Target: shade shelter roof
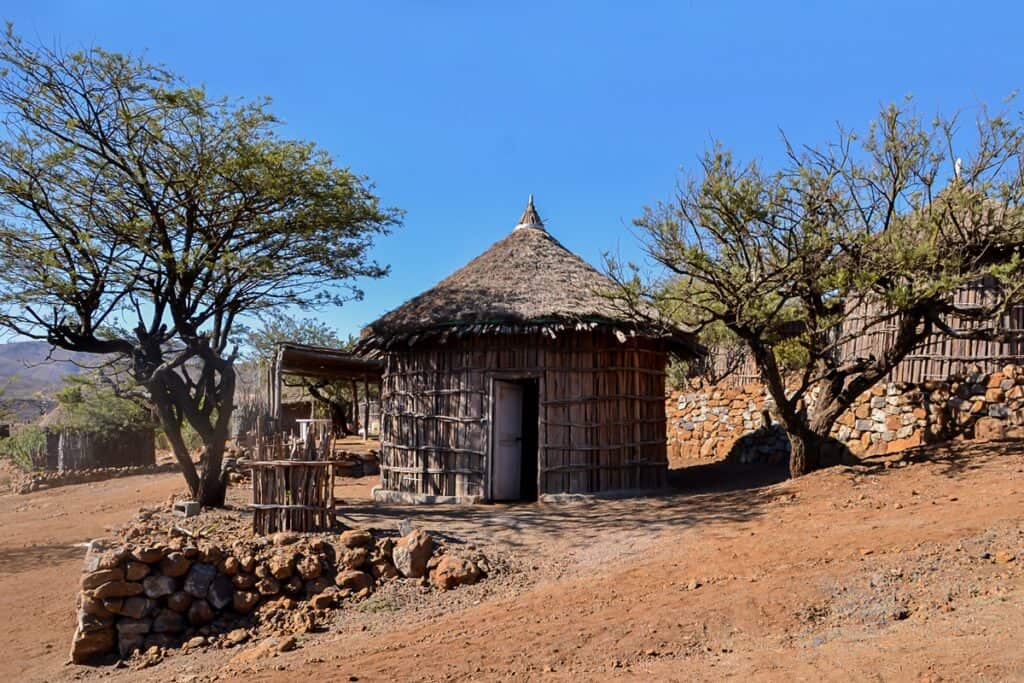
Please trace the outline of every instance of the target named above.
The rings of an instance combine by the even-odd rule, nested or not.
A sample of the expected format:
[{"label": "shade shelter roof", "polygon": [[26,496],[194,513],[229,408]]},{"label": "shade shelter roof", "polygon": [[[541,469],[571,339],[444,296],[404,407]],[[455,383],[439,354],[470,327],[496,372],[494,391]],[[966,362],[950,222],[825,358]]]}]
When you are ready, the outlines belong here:
[{"label": "shade shelter roof", "polygon": [[360,357],[342,350],[287,342],[277,345],[276,365],[279,375],[298,375],[310,377],[320,377],[343,380],[367,380],[377,381],[382,377],[384,365],[381,360]]}]

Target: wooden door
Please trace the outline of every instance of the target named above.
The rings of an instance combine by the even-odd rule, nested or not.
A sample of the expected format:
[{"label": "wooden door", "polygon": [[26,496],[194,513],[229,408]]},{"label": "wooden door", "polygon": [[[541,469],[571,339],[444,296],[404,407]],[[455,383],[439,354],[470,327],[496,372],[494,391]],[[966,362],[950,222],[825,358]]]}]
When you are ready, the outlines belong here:
[{"label": "wooden door", "polygon": [[495,380],[494,385],[493,421],[494,437],[491,472],[492,479],[491,496],[493,500],[517,500],[521,498],[523,387],[513,382]]}]

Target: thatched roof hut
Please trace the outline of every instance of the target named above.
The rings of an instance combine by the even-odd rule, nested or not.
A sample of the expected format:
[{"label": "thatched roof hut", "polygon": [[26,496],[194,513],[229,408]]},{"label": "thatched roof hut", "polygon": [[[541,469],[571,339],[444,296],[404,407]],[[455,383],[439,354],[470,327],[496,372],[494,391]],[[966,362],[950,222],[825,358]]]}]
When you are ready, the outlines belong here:
[{"label": "thatched roof hut", "polygon": [[547,232],[531,198],[513,232],[437,285],[375,321],[363,331],[359,352],[383,358],[385,365],[382,389],[382,486],[377,492],[378,499],[424,501],[532,499],[544,494],[593,493],[662,487],[666,470],[664,396],[664,373],[668,352],[689,357],[701,351],[692,333],[655,318],[639,319],[612,295],[615,283],[567,249]]}]

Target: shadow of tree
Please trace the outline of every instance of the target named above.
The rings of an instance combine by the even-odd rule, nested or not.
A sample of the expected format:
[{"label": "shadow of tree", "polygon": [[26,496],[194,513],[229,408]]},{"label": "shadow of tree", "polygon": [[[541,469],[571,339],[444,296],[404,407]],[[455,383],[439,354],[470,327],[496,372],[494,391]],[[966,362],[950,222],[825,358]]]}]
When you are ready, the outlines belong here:
[{"label": "shadow of tree", "polygon": [[85,552],[83,547],[77,545],[63,544],[49,544],[0,549],[0,575],[9,575],[37,569],[41,566],[45,566],[70,560],[82,560]]},{"label": "shadow of tree", "polygon": [[923,445],[894,454],[867,457],[860,460],[856,469],[851,475],[860,474],[885,475],[894,471],[894,463],[904,462],[913,464],[922,463],[937,464],[941,466],[940,474],[951,478],[981,467],[987,458],[1013,453],[1018,454],[1024,452],[1024,442],[1017,440],[1000,440],[984,442],[952,441],[936,444]]}]

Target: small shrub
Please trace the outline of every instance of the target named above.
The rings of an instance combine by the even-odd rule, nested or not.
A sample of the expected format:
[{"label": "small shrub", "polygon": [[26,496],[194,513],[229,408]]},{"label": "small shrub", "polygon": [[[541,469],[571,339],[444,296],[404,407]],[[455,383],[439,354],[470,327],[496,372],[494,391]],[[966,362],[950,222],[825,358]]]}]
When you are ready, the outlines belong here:
[{"label": "small shrub", "polygon": [[46,435],[43,429],[33,425],[17,428],[9,437],[0,439],[0,456],[9,460],[24,471],[30,471],[42,468],[45,462],[46,452]]}]

